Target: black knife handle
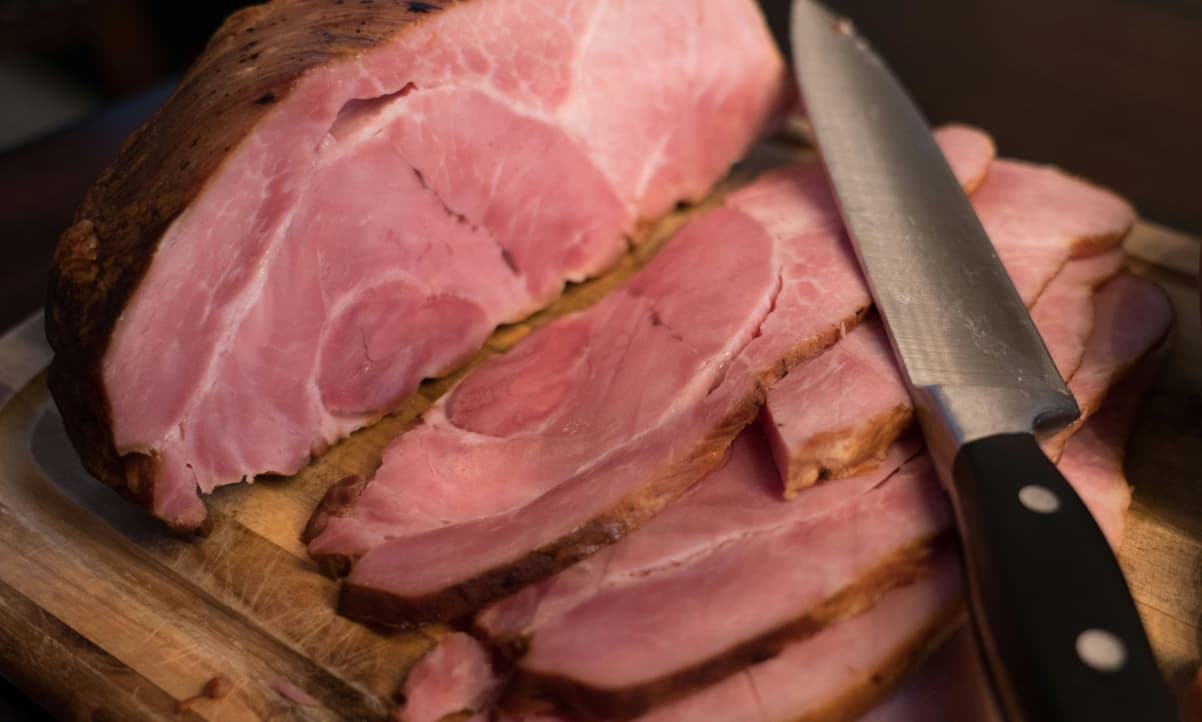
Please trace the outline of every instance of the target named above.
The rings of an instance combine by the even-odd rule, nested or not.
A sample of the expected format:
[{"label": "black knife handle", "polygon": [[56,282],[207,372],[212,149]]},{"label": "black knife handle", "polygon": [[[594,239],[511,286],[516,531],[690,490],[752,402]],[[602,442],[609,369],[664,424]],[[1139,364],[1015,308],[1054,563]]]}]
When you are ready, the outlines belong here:
[{"label": "black knife handle", "polygon": [[1029,434],[1004,434],[969,442],[956,455],[953,468],[955,505],[964,551],[973,621],[1002,708],[1008,722],[1176,722],[1176,711],[1149,644],[1125,579],[1106,539],[1082,501]]}]

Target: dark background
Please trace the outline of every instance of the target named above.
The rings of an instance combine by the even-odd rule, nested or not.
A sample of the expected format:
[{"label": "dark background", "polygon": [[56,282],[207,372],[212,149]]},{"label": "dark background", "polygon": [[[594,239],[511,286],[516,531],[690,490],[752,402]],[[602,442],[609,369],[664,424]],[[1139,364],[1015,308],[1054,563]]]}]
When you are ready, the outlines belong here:
[{"label": "dark background", "polygon": [[[1053,163],[1116,189],[1135,202],[1143,216],[1197,234],[1202,233],[1202,0],[830,0],[831,5],[850,16],[893,66],[934,123],[962,120],[991,130],[1004,154]],[[0,0],[0,332],[41,306],[50,253],[84,191],[115,152],[120,140],[162,100],[169,83],[199,51],[225,15],[246,3],[229,0]],[[0,680],[0,720],[43,718]],[[776,29],[784,31],[788,0],[761,0]]]}]

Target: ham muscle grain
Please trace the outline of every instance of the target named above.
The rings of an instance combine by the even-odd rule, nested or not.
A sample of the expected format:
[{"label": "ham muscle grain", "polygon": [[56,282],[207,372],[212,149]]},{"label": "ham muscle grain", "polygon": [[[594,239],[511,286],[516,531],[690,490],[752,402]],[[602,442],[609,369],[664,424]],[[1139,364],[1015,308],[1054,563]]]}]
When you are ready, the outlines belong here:
[{"label": "ham muscle grain", "polygon": [[420,3],[278,0],[237,13],[222,27],[164,107],[132,139],[90,193],[57,250],[46,327],[56,352],[49,383],[87,468],[179,529],[196,528],[207,518],[199,492],[263,473],[292,473],[324,447],[392,409],[422,378],[443,373],[474,352],[496,324],[523,316],[557,296],[565,280],[580,280],[615,262],[640,219],[657,217],[681,199],[698,199],[744,152],[781,101],[782,64],[754,1],[440,0]]},{"label": "ham muscle grain", "polygon": [[[764,391],[790,366],[821,351],[857,322],[869,305],[868,294],[846,242],[819,166],[813,162],[778,171],[727,197],[723,206],[694,220],[632,281],[586,311],[560,319],[537,331],[510,353],[481,364],[385,452],[383,464],[352,510],[321,509],[329,523],[310,545],[311,555],[337,567],[357,559],[343,590],[341,608],[347,614],[386,623],[408,623],[455,618],[564,567],[637,528],[712,468],[739,430],[754,418]],[[945,150],[952,156],[965,149],[978,158],[984,135],[955,133]],[[973,168],[966,175],[977,179],[985,169]]]}]

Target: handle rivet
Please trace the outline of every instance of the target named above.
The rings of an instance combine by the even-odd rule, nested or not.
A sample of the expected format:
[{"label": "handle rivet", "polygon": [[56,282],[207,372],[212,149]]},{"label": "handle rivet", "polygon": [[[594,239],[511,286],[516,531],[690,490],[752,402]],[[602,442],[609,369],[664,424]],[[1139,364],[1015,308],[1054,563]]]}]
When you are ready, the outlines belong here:
[{"label": "handle rivet", "polygon": [[1037,485],[1026,485],[1019,490],[1018,497],[1021,503],[1028,509],[1037,513],[1050,514],[1055,512],[1059,509],[1060,503],[1055,493],[1045,487]]},{"label": "handle rivet", "polygon": [[1076,639],[1076,650],[1079,657],[1085,664],[1098,671],[1107,672],[1113,672],[1122,668],[1126,660],[1126,649],[1122,641],[1112,633],[1101,629],[1093,628],[1082,632]]}]

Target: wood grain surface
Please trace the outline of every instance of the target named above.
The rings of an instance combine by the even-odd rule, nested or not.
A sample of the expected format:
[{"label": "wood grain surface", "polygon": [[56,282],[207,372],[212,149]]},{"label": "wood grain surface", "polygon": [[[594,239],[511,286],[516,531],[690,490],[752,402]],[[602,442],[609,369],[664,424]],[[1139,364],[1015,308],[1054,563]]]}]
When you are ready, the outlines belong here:
[{"label": "wood grain surface", "polygon": [[[444,630],[385,633],[335,615],[336,584],[318,574],[298,538],[309,514],[328,484],[350,473],[371,473],[379,463],[380,451],[459,376],[427,383],[395,415],[347,440],[296,476],[222,489],[209,499],[216,528],[209,538],[172,536],[85,475],[70,448],[39,372],[46,360],[35,320],[0,343],[0,380],[12,389],[0,399],[0,672],[63,720],[382,720],[408,668]],[[1145,225],[1130,240],[1134,270],[1155,277],[1170,291],[1178,314],[1178,328],[1167,362],[1143,408],[1130,452],[1129,472],[1136,489],[1130,532],[1121,555],[1166,674],[1179,684],[1198,666],[1202,580],[1202,490],[1193,483],[1202,457],[1202,351],[1196,278],[1160,267],[1197,249],[1194,241]],[[535,325],[596,300],[641,265],[682,219],[676,216],[650,232],[652,239],[604,277],[570,289],[551,310],[497,332],[474,362],[510,348]],[[214,699],[201,694],[217,678],[220,695]],[[311,696],[316,705],[298,702],[292,686]]]}]

